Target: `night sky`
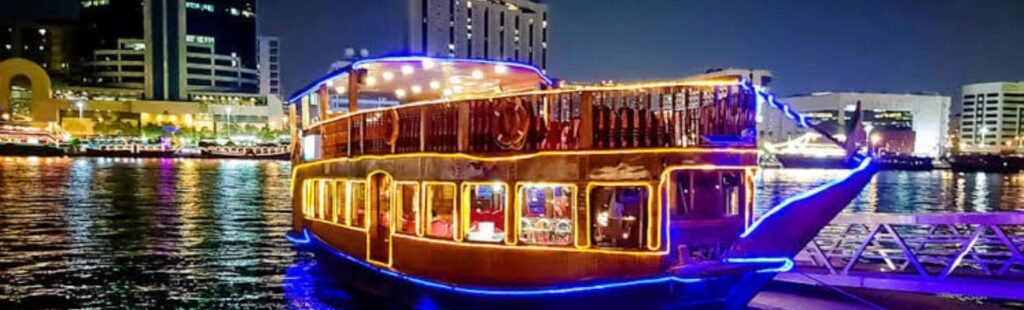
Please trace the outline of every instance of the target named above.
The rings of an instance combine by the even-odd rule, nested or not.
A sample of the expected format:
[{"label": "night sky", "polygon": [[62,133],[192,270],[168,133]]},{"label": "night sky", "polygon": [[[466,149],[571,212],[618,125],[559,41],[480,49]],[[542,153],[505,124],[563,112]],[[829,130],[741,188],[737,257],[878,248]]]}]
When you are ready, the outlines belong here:
[{"label": "night sky", "polygon": [[[555,77],[578,81],[655,79],[679,77],[702,72],[708,68],[731,67],[763,68],[774,71],[776,91],[784,95],[819,91],[934,92],[956,96],[961,84],[988,81],[1024,81],[1024,0],[930,1],[840,0],[775,1],[755,0],[710,1],[639,0],[625,1],[597,0],[548,0],[550,11],[549,73]],[[368,47],[376,55],[396,48],[394,34],[402,26],[388,21],[401,18],[400,13],[384,11],[383,6],[352,0],[260,0],[261,33],[282,37],[284,85],[289,93],[324,74],[331,62],[341,57],[345,47]],[[15,9],[0,12],[1,19],[24,18],[54,12],[74,17],[74,0],[15,1]]]}]

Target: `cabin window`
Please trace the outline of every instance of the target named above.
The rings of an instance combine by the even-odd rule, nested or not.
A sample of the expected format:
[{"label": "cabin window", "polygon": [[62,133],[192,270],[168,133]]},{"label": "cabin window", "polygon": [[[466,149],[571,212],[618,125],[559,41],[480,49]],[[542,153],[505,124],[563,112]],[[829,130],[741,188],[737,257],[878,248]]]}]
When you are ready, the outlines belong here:
[{"label": "cabin window", "polygon": [[395,230],[401,233],[411,235],[419,235],[419,230],[416,226],[420,219],[419,206],[419,185],[414,182],[397,182],[397,198],[396,202],[399,204],[397,209],[398,213],[397,216],[398,224]]},{"label": "cabin window", "polygon": [[315,217],[315,213],[316,203],[315,199],[316,195],[316,184],[315,180],[308,179],[304,181],[304,206],[303,213],[306,218],[311,218]]},{"label": "cabin window", "polygon": [[349,182],[339,180],[334,183],[335,194],[335,199],[333,199],[333,206],[334,222],[338,224],[349,224],[349,207],[350,203],[349,198]]},{"label": "cabin window", "polygon": [[550,245],[557,245],[561,246],[573,244],[574,219],[573,215],[576,203],[576,187],[569,185],[527,185],[520,188],[518,195],[520,217],[518,221],[520,226],[519,231],[519,240],[525,244]]},{"label": "cabin window", "polygon": [[507,204],[507,185],[499,183],[489,183],[485,184],[468,184],[463,188],[464,202],[463,214],[467,215],[464,220],[465,228],[465,239],[478,242],[502,242],[505,237],[505,219]]},{"label": "cabin window", "polygon": [[673,219],[692,220],[711,220],[740,215],[745,208],[747,191],[744,171],[740,170],[679,170],[671,173],[670,188],[668,192],[670,196],[667,202],[673,210]]},{"label": "cabin window", "polygon": [[322,220],[326,219],[326,210],[329,199],[328,191],[329,187],[327,180],[316,180],[316,201],[315,218]]},{"label": "cabin window", "polygon": [[351,209],[352,207],[351,221],[350,225],[354,227],[366,228],[366,182],[362,181],[353,181],[351,184]]},{"label": "cabin window", "polygon": [[445,239],[453,239],[455,224],[456,190],[455,184],[428,184],[424,186],[426,194],[426,209],[425,213],[428,217],[425,235],[429,237]]},{"label": "cabin window", "polygon": [[647,186],[596,186],[591,189],[589,194],[590,218],[590,239],[592,247],[600,248],[637,249],[642,247],[644,239],[644,224],[646,212],[649,206],[650,192]]}]

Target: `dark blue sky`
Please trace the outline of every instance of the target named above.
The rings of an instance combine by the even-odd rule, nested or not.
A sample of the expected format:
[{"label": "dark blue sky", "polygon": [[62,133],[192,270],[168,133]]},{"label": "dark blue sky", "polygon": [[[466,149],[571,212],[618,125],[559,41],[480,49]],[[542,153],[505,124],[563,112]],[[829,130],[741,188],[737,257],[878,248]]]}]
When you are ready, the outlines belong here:
[{"label": "dark blue sky", "polygon": [[[822,91],[871,91],[904,92],[932,91],[955,96],[961,84],[986,81],[1024,80],[1024,0],[973,0],[888,1],[882,0],[772,1],[760,0],[707,1],[651,0],[614,1],[610,0],[549,0],[551,27],[549,73],[555,77],[588,81],[607,79],[630,80],[680,77],[717,67],[750,67],[774,70],[777,93],[788,94]],[[367,46],[376,54],[397,48],[395,34],[401,26],[390,22],[403,17],[375,1],[333,0],[260,0],[261,32],[283,37],[285,89],[292,91],[323,74],[331,62],[340,57],[345,46]],[[51,7],[36,10],[53,11],[63,0],[10,0],[30,5]]]}]

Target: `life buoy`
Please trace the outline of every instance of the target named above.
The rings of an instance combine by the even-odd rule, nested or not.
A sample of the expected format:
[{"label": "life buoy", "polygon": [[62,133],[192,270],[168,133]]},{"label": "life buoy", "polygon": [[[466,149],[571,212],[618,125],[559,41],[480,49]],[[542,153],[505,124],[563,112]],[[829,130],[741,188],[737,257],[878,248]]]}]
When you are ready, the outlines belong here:
[{"label": "life buoy", "polygon": [[386,111],[382,117],[385,129],[385,143],[390,146],[394,146],[397,142],[400,132],[400,124],[399,115],[397,110],[393,109]]},{"label": "life buoy", "polygon": [[530,115],[520,99],[516,98],[515,101],[502,101],[493,111],[495,118],[491,121],[492,131],[497,145],[503,149],[508,150],[520,150],[523,146],[530,128]]}]

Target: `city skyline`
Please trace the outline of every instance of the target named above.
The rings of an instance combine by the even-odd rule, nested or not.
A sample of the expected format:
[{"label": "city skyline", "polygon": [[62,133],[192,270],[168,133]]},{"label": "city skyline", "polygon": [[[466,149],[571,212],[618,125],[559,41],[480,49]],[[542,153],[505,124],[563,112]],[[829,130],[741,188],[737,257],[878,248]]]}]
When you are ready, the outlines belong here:
[{"label": "city skyline", "polygon": [[[962,85],[979,82],[1024,80],[1024,63],[1008,61],[1024,50],[1024,22],[1015,15],[1024,10],[1024,3],[1013,1],[960,2],[954,1],[923,2],[835,1],[824,3],[789,1],[767,4],[755,1],[692,3],[642,0],[625,6],[606,1],[559,0],[546,2],[551,13],[551,44],[548,74],[562,79],[585,81],[674,78],[703,72],[710,68],[737,67],[773,70],[776,90],[783,95],[823,91],[908,92],[935,92],[956,97]],[[381,21],[394,20],[399,14],[369,10],[374,6],[360,2],[259,0],[261,34],[281,37],[283,49],[304,52],[284,54],[282,66],[286,93],[292,93],[341,58],[346,47],[369,48],[373,55],[386,54],[395,47],[381,39],[366,38],[396,31],[397,23],[378,23],[367,31],[343,18],[348,11],[378,16]],[[63,1],[62,7],[48,1],[47,5],[19,2],[11,12],[25,11],[24,17],[44,15],[73,16],[77,1]],[[367,46],[350,46],[352,41],[372,42]],[[2,20],[15,17],[9,14],[0,14]],[[640,50],[645,57],[634,56]],[[305,16],[297,23],[295,16]],[[686,38],[696,39],[691,45]],[[960,100],[954,100],[956,110]]]}]

